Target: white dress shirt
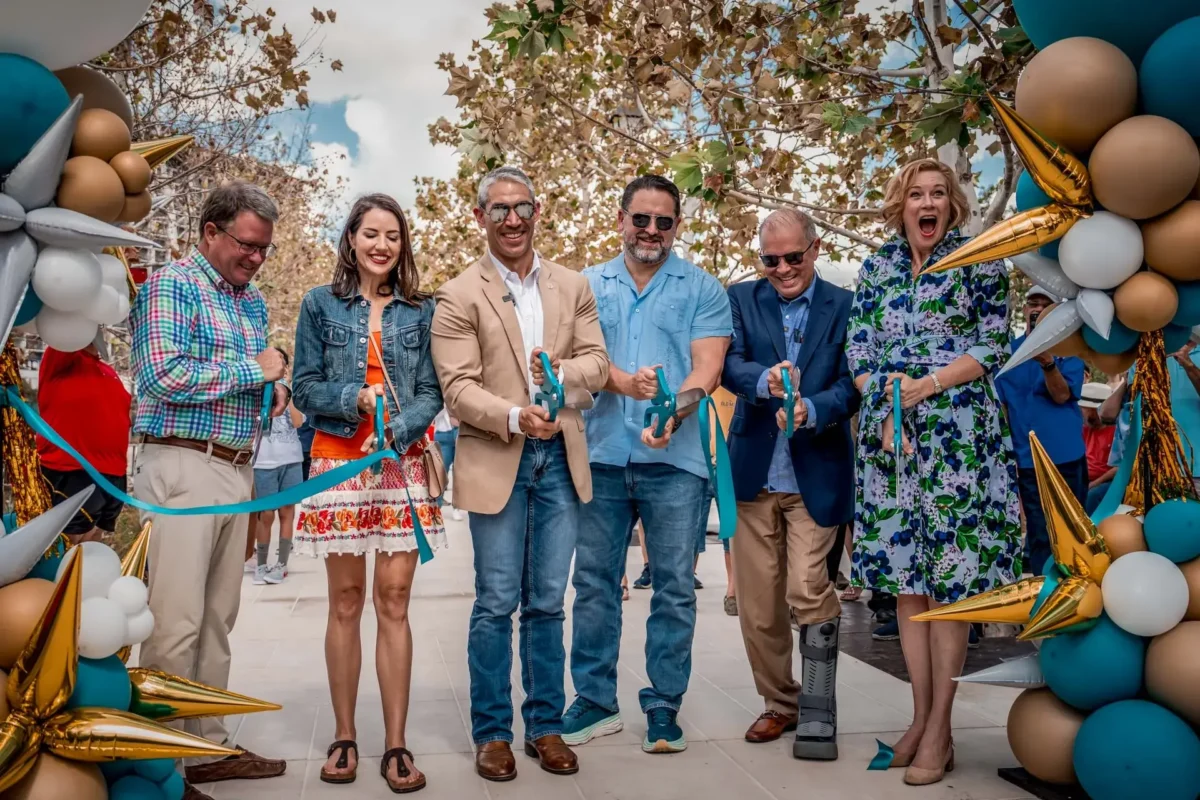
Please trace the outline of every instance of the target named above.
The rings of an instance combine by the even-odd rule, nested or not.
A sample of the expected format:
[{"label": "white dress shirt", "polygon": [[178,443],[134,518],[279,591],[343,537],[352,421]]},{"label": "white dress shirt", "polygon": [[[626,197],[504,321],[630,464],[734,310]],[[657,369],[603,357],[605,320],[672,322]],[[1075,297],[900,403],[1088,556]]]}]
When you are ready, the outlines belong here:
[{"label": "white dress shirt", "polygon": [[[534,349],[543,347],[544,319],[542,301],[538,282],[541,268],[540,257],[535,253],[532,267],[524,280],[506,266],[489,251],[489,255],[503,282],[514,305],[522,336],[526,370],[530,388],[530,398],[534,397],[540,387],[534,383],[529,369]],[[509,413],[508,426],[511,434],[522,433],[519,423],[520,407],[514,406]],[[558,374],[561,381],[562,373],[561,367]]]}]

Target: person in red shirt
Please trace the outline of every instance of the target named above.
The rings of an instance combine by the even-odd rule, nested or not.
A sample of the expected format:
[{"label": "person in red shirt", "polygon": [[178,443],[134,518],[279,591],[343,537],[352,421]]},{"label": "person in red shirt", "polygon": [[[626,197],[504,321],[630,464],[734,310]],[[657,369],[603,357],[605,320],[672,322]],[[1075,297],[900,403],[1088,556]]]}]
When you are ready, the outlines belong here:
[{"label": "person in red shirt", "polygon": [[1108,463],[1116,429],[1114,425],[1105,424],[1099,413],[1100,406],[1112,393],[1112,388],[1105,384],[1092,382],[1086,384],[1082,387],[1079,405],[1082,409],[1084,425],[1083,429],[1089,484],[1089,491],[1110,482],[1115,474],[1117,467],[1110,467]]},{"label": "person in red shirt", "polygon": [[[62,352],[46,347],[39,369],[38,410],[47,423],[111,482],[122,490],[126,489],[127,455],[129,443],[131,396],[114,369],[102,361],[95,344],[76,352]],[[75,459],[40,435],[37,442],[43,476],[50,486],[53,504],[58,504],[95,483]],[[112,533],[124,504],[98,488],[64,530],[73,543],[100,539],[103,532]]]}]

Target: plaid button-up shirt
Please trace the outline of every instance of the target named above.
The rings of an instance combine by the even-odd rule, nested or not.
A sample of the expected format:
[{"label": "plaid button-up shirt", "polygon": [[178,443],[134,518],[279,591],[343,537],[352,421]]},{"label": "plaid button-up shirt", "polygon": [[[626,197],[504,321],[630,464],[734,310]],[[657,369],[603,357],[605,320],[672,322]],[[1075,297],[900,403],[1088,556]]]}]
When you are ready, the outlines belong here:
[{"label": "plaid button-up shirt", "polygon": [[154,436],[206,440],[239,450],[252,446],[262,408],[264,373],[254,357],[266,348],[267,310],[262,294],[252,284],[238,288],[229,284],[197,250],[154,274],[138,294],[129,317],[132,334],[132,363],[137,399],[137,411],[133,431]]}]

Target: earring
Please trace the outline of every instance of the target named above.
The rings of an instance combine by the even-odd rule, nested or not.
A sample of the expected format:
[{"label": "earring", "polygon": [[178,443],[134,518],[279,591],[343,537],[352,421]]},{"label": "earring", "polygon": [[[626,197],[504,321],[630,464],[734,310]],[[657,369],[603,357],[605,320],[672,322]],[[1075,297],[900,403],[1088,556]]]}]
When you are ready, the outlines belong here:
[{"label": "earring", "polygon": [[351,250],[350,261],[353,265],[357,266],[357,256],[355,250]]}]

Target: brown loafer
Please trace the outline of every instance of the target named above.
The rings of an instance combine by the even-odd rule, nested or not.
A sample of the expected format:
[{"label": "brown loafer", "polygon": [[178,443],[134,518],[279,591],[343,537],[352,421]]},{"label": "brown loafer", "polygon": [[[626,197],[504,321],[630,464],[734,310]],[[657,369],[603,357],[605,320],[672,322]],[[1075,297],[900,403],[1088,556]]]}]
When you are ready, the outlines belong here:
[{"label": "brown loafer", "polygon": [[576,754],[565,744],[560,735],[548,735],[532,741],[526,741],[524,747],[526,755],[538,760],[542,769],[553,774],[565,775],[577,773],[579,769]]},{"label": "brown loafer", "polygon": [[516,764],[510,743],[503,741],[494,741],[482,745],[477,748],[475,759],[475,765],[477,774],[484,779],[497,782],[512,781],[516,776]]},{"label": "brown loafer", "polygon": [[184,786],[184,791],[182,800],[214,800],[211,796],[201,791],[191,784],[185,781]]},{"label": "brown loafer", "polygon": [[268,759],[246,750],[238,754],[215,762],[185,768],[185,775],[187,782],[195,784],[202,784],[232,780],[249,780],[271,778],[283,775],[287,769],[285,760]]},{"label": "brown loafer", "polygon": [[777,740],[786,732],[794,731],[797,726],[797,716],[787,716],[775,711],[768,711],[761,714],[745,733],[745,740],[752,743],[765,743]]}]

